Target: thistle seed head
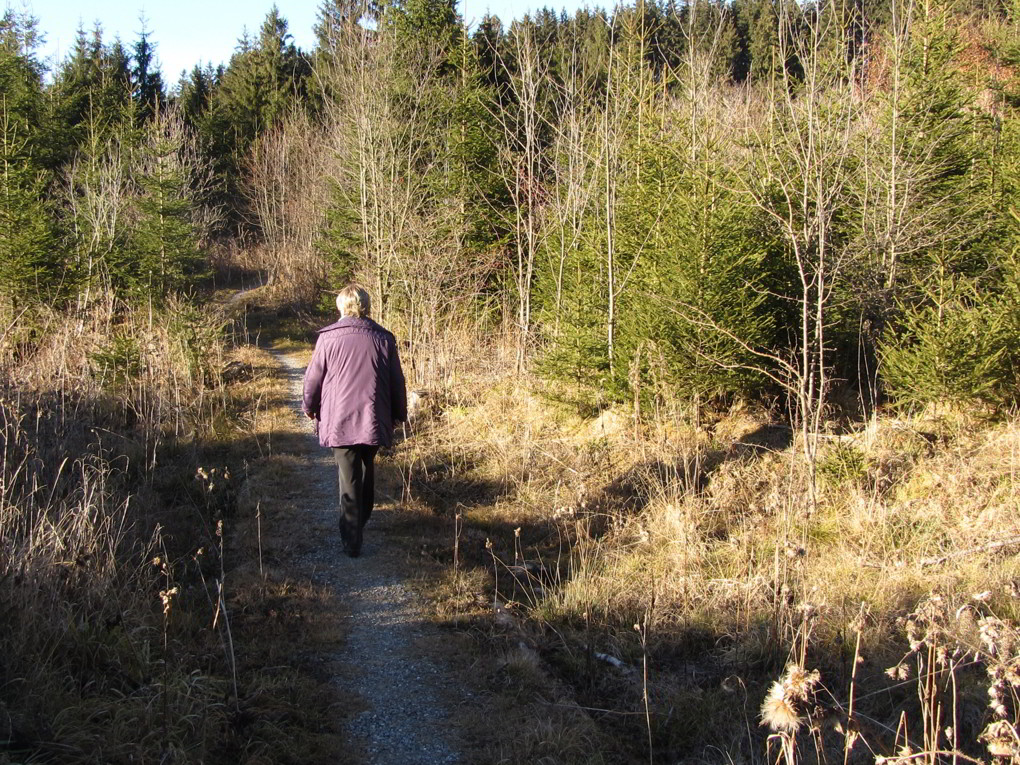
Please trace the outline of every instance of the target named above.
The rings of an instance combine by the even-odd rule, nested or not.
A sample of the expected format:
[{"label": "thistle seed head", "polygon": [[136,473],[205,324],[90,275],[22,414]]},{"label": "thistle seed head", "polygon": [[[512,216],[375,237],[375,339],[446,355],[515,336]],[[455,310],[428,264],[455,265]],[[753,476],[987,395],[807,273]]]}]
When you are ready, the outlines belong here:
[{"label": "thistle seed head", "polygon": [[766,725],[776,732],[795,733],[804,722],[798,714],[792,700],[788,697],[787,689],[782,682],[777,681],[772,684],[761,709],[762,725]]}]

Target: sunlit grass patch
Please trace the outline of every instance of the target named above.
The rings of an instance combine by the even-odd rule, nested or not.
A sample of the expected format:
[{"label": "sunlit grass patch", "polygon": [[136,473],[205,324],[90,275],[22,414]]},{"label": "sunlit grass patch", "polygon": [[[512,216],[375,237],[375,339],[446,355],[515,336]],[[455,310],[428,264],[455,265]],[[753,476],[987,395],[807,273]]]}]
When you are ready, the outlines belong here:
[{"label": "sunlit grass patch", "polygon": [[[452,547],[452,513],[461,513],[459,572],[451,574],[452,555],[435,555],[428,575],[438,616],[482,636],[487,623],[497,645],[514,626],[527,636],[543,629],[550,639],[525,661],[508,662],[530,679],[540,670],[553,671],[576,700],[596,686],[616,694],[593,679],[603,675],[602,662],[576,659],[600,650],[632,665],[639,654],[632,627],[649,619],[648,653],[656,699],[704,698],[707,717],[696,726],[658,706],[650,718],[657,750],[696,762],[703,747],[718,746],[736,761],[763,750],[764,736],[756,718],[768,686],[793,650],[805,650],[822,667],[830,690],[845,696],[849,680],[848,638],[859,630],[864,661],[857,681],[868,687],[861,711],[876,716],[891,714],[879,702],[886,662],[895,661],[906,645],[899,619],[933,591],[963,599],[990,590],[996,613],[1014,615],[1016,602],[1004,596],[1018,574],[1015,477],[1020,445],[1017,423],[933,426],[926,421],[878,420],[855,432],[823,437],[814,477],[798,434],[740,408],[699,431],[679,422],[636,425],[626,415],[612,428],[606,415],[588,421],[543,398],[540,385],[524,378],[511,386],[502,381],[451,397],[397,453],[398,461],[430,467],[430,511],[445,519],[434,549]],[[619,727],[636,747],[647,737],[643,716]],[[692,681],[674,669],[694,661],[702,679]],[[616,705],[634,702],[633,688],[610,698]],[[747,732],[739,740],[726,738],[734,726]],[[878,734],[876,746],[890,744]]]}]

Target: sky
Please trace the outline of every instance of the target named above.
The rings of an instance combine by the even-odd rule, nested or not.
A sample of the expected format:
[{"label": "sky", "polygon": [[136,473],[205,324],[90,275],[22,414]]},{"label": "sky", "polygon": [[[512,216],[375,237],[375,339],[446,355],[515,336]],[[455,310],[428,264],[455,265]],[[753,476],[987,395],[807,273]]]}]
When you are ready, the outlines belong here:
[{"label": "sky", "polygon": [[[171,86],[177,83],[182,70],[189,70],[197,63],[226,64],[246,28],[254,37],[272,5],[271,0],[111,0],[9,0],[5,5],[19,12],[26,9],[39,20],[39,29],[46,38],[39,55],[52,69],[72,51],[79,24],[91,31],[97,19],[102,26],[104,42],[111,42],[118,36],[128,49],[138,37],[144,19],[162,69],[164,82]],[[458,10],[470,24],[478,22],[487,11],[494,14],[505,22],[546,5],[572,13],[575,8],[592,4],[583,0],[458,0]],[[309,50],[314,46],[313,27],[319,0],[277,0],[277,5],[297,46]]]}]

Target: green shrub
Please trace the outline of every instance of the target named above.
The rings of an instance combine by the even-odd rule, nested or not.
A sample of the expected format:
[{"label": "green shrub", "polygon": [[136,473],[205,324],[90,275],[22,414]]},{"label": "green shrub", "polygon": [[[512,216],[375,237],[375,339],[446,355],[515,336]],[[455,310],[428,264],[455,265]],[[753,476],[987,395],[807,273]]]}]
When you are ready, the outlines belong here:
[{"label": "green shrub", "polygon": [[933,300],[921,306],[905,309],[898,332],[887,341],[881,351],[886,388],[897,404],[910,409],[918,409],[930,404],[943,405],[999,404],[1016,395],[1015,380],[1011,380],[1009,356],[1016,339],[1007,322],[1006,305],[998,298],[983,300],[972,286],[957,289],[946,299]]},{"label": "green shrub", "polygon": [[817,471],[820,482],[825,486],[834,488],[843,485],[862,485],[867,478],[872,467],[872,462],[862,450],[854,445],[839,442],[827,450],[817,465]]}]

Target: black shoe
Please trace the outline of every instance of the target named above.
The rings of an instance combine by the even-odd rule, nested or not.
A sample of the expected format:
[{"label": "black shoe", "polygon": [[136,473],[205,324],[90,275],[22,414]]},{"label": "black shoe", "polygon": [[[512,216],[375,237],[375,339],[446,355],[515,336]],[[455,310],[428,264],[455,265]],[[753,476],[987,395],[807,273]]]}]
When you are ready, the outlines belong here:
[{"label": "black shoe", "polygon": [[350,557],[357,557],[358,552],[351,553],[354,549],[353,543],[343,519],[341,518],[339,525],[340,534],[343,551]]},{"label": "black shoe", "polygon": [[352,558],[356,558],[360,555],[362,544],[362,531],[360,527],[351,534],[352,538],[345,542],[344,549],[348,556]]},{"label": "black shoe", "polygon": [[343,551],[351,558],[355,558],[360,555],[362,534],[359,528],[353,533],[346,533],[342,524],[341,526],[341,539]]}]

